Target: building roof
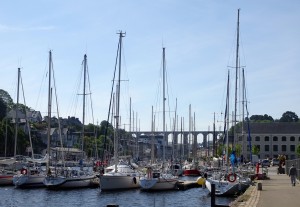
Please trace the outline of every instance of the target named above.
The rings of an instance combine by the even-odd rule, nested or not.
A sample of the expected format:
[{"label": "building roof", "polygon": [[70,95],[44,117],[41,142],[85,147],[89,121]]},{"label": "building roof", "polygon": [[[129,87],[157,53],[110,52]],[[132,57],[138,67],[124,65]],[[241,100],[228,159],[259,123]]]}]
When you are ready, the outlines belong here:
[{"label": "building roof", "polygon": [[[17,110],[13,109],[9,111],[7,115],[7,117],[14,119],[16,118],[16,111]],[[17,109],[18,113],[18,119],[25,119],[26,117],[22,110]]]},{"label": "building roof", "polygon": [[[300,123],[290,122],[280,122],[264,123],[250,122],[250,133],[257,134],[271,134],[269,133],[276,134],[300,134]],[[248,133],[247,123],[245,123],[244,126],[244,130]]]}]

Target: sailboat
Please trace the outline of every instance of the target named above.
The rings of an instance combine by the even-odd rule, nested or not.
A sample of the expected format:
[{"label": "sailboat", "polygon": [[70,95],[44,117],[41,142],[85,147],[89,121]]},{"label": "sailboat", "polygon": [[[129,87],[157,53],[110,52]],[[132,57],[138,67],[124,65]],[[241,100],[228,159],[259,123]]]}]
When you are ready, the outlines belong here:
[{"label": "sailboat", "polygon": [[[118,55],[118,59],[119,57],[118,64],[119,68],[118,72],[118,76],[116,92],[116,106],[115,125],[114,148],[114,165],[106,168],[104,174],[99,176],[100,178],[100,187],[102,191],[117,190],[132,189],[140,187],[139,179],[141,175],[132,165],[124,160],[119,160],[119,127],[120,117],[119,113],[120,107],[120,94],[121,72],[121,65],[122,39],[126,34],[121,31],[119,32]],[[113,89],[111,92],[113,93]]]},{"label": "sailboat", "polygon": [[[16,170],[16,164],[18,164],[18,160],[17,162],[15,158],[8,158],[10,159],[6,159],[0,160],[1,169],[0,170],[0,186],[13,185],[13,177],[16,173],[15,168]],[[22,163],[19,164],[21,164],[20,169],[22,168]]]},{"label": "sailboat", "polygon": [[43,183],[44,180],[46,176],[46,168],[45,170],[43,166],[45,166],[47,162],[48,157],[47,154],[44,158],[40,159],[35,159],[33,158],[29,160],[26,164],[17,174],[13,176],[13,183],[16,187],[21,188],[28,188],[45,187]]},{"label": "sailboat", "polygon": [[163,146],[163,157],[162,172],[156,170],[151,167],[153,166],[148,166],[147,170],[147,174],[145,177],[141,177],[140,182],[141,188],[144,190],[170,190],[175,189],[178,182],[178,177],[174,176],[170,173],[168,173],[164,172],[165,156],[165,143],[167,142],[165,130],[165,100],[166,102],[165,93],[165,48],[163,48],[163,139],[164,137]]},{"label": "sailboat", "polygon": [[228,141],[229,135],[228,137],[229,115],[229,71],[228,73],[227,92],[227,96],[225,114],[226,129],[224,130],[226,135],[225,134],[226,144],[226,150],[225,157],[226,169],[221,171],[215,172],[211,175],[213,176],[207,178],[205,182],[207,188],[211,193],[213,183],[215,186],[215,195],[218,196],[233,196],[238,195],[245,191],[250,185],[251,183],[251,179],[249,178],[244,177],[240,174],[237,172],[235,172],[235,163],[231,161],[232,169],[231,167],[231,172],[229,172],[229,166],[228,168],[229,163],[228,148],[229,144]]},{"label": "sailboat", "polygon": [[[27,162],[26,162],[24,167],[15,175],[13,177],[13,184],[17,187],[21,188],[36,187],[44,187],[43,181],[46,175],[45,170],[44,168],[43,170],[43,165],[45,165],[47,161],[48,156],[47,155],[42,159],[35,159],[33,149],[31,137],[31,133],[29,123],[27,117],[27,111],[25,112],[26,116],[26,124],[28,129],[31,152],[31,158],[27,158]],[[20,73],[20,67],[18,70],[18,83],[21,81],[22,84],[22,81]],[[25,98],[24,96],[24,103],[26,106]],[[19,84],[18,85],[18,90],[19,88]],[[23,89],[23,93],[24,95],[24,91]]]},{"label": "sailboat", "polygon": [[[13,185],[13,177],[16,173],[6,168],[10,168],[14,164],[17,162],[16,155],[17,138],[18,130],[18,114],[19,96],[19,92],[20,74],[20,68],[18,68],[18,76],[17,95],[17,103],[15,109],[15,140],[14,157],[8,159],[0,160],[0,163],[3,168],[0,172],[0,186],[5,185]],[[6,143],[5,145],[5,151],[6,149]],[[6,150],[5,152],[5,157],[6,155]],[[6,139],[7,141],[7,136]],[[6,140],[5,142],[7,142]]]},{"label": "sailboat", "polygon": [[[225,157],[226,169],[223,171],[215,172],[212,176],[207,178],[205,183],[208,190],[211,192],[213,183],[215,186],[215,196],[233,196],[238,195],[242,193],[249,187],[251,183],[251,179],[243,176],[240,172],[236,172],[235,167],[235,156],[234,149],[230,156],[231,172],[229,172],[229,159],[228,150],[229,144],[228,142],[229,138],[228,134],[229,128],[229,80],[230,75],[228,70],[227,91],[226,101],[225,116],[225,128],[226,150]],[[237,71],[239,67],[238,55],[239,39],[239,10],[238,10],[237,33],[237,38],[236,71],[236,77],[235,96],[237,95]],[[234,125],[236,122],[236,106],[237,98],[235,97],[235,106]]]},{"label": "sailboat", "polygon": [[178,144],[176,145],[174,144],[179,142],[177,142],[177,138],[174,137],[176,136],[175,134],[177,119],[177,99],[176,97],[175,115],[173,127],[173,131],[172,148],[172,161],[169,167],[169,171],[170,170],[172,175],[177,176],[181,176],[183,175],[183,171],[182,164],[178,156]]},{"label": "sailboat", "polygon": [[[192,146],[192,151],[193,159],[191,163],[189,163],[187,162],[183,167],[183,175],[186,176],[197,176],[201,175],[198,163],[196,160],[196,140],[197,139],[193,138],[188,139],[192,141],[192,143],[190,143]],[[192,136],[191,129],[192,124],[190,123],[192,122],[191,118],[191,105],[189,105],[189,136]],[[194,116],[194,123],[195,121],[195,114]],[[192,125],[195,126],[195,123]]]},{"label": "sailboat", "polygon": [[[94,187],[99,187],[99,180],[94,173],[87,170],[82,170],[81,167],[55,169],[57,170],[54,172],[52,171],[48,163],[47,168],[47,175],[43,182],[46,187],[52,189],[71,189],[75,188]],[[86,96],[85,87],[85,79],[84,79],[83,94],[83,116],[82,139],[82,144],[83,146],[84,130],[84,123],[85,115],[84,111],[85,103],[85,94]],[[84,55],[84,78],[86,78],[87,62],[87,57],[88,56]],[[51,52],[50,50],[49,67],[49,75],[50,73],[52,63]],[[50,136],[48,132],[48,152],[50,152]],[[51,118],[51,103],[49,100],[49,109],[48,113]],[[50,124],[48,124],[48,125],[50,129]],[[51,119],[49,118],[49,123]],[[49,83],[50,86],[50,79]]]}]

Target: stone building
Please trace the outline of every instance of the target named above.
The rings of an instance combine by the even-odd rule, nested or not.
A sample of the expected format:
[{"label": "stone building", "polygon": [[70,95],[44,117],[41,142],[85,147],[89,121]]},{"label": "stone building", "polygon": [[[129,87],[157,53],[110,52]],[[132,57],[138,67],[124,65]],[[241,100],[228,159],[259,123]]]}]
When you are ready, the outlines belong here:
[{"label": "stone building", "polygon": [[[251,144],[252,146],[256,145],[259,149],[259,153],[258,155],[260,159],[275,158],[279,155],[285,155],[289,159],[293,159],[297,158],[296,148],[300,143],[300,123],[290,122],[274,122],[270,123],[250,123],[250,130]],[[238,130],[237,135],[238,138],[237,143],[242,144],[242,152],[243,156],[249,159],[250,157],[249,142],[247,138],[248,136],[248,130],[246,124],[245,124],[243,129],[244,133],[242,135],[241,130]]]}]

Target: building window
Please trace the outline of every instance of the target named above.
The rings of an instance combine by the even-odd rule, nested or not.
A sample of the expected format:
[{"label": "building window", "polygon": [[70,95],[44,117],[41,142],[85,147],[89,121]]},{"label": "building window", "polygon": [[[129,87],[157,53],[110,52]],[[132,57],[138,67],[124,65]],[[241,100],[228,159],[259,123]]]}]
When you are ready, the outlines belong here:
[{"label": "building window", "polygon": [[269,145],[265,145],[264,149],[265,147],[265,152],[268,152],[269,150]]},{"label": "building window", "polygon": [[269,137],[267,135],[265,138],[266,143],[267,142],[269,141]]},{"label": "building window", "polygon": [[243,137],[241,135],[239,138],[239,141],[243,141]]},{"label": "building window", "polygon": [[286,141],[286,137],[284,135],[282,138],[282,141]]},{"label": "building window", "polygon": [[254,140],[259,142],[260,141],[260,137],[258,136],[257,136],[254,138],[256,139]]},{"label": "building window", "polygon": [[295,137],[293,135],[291,138],[290,136],[290,141],[294,142],[295,141]]},{"label": "building window", "polygon": [[276,151],[277,153],[278,149],[278,145],[273,145],[273,151]]},{"label": "building window", "polygon": [[281,147],[281,151],[284,152],[286,151],[286,145],[282,145]]},{"label": "building window", "polygon": [[295,152],[295,145],[290,145],[290,150],[291,152]]},{"label": "building window", "polygon": [[276,136],[274,136],[273,139],[273,141],[278,141],[278,137]]}]

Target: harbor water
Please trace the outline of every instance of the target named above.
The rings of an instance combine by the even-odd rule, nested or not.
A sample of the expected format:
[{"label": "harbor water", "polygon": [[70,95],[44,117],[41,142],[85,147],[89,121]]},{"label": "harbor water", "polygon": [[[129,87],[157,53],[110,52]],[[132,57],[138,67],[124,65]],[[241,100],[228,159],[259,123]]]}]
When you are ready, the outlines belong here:
[{"label": "harbor water", "polygon": [[[7,207],[61,207],[59,206],[68,207],[83,206],[94,207],[105,207],[110,204],[116,204],[120,207],[177,207],[193,206],[194,207],[206,207],[211,206],[211,198],[208,194],[208,190],[200,187],[198,188],[192,188],[184,191],[180,190],[157,192],[144,192],[139,189],[122,191],[105,192],[101,192],[99,188],[66,190],[60,191],[49,190],[45,188],[35,189],[18,189],[13,186],[0,187],[0,206]],[[228,204],[235,198],[217,197],[215,202],[218,204]]]}]

